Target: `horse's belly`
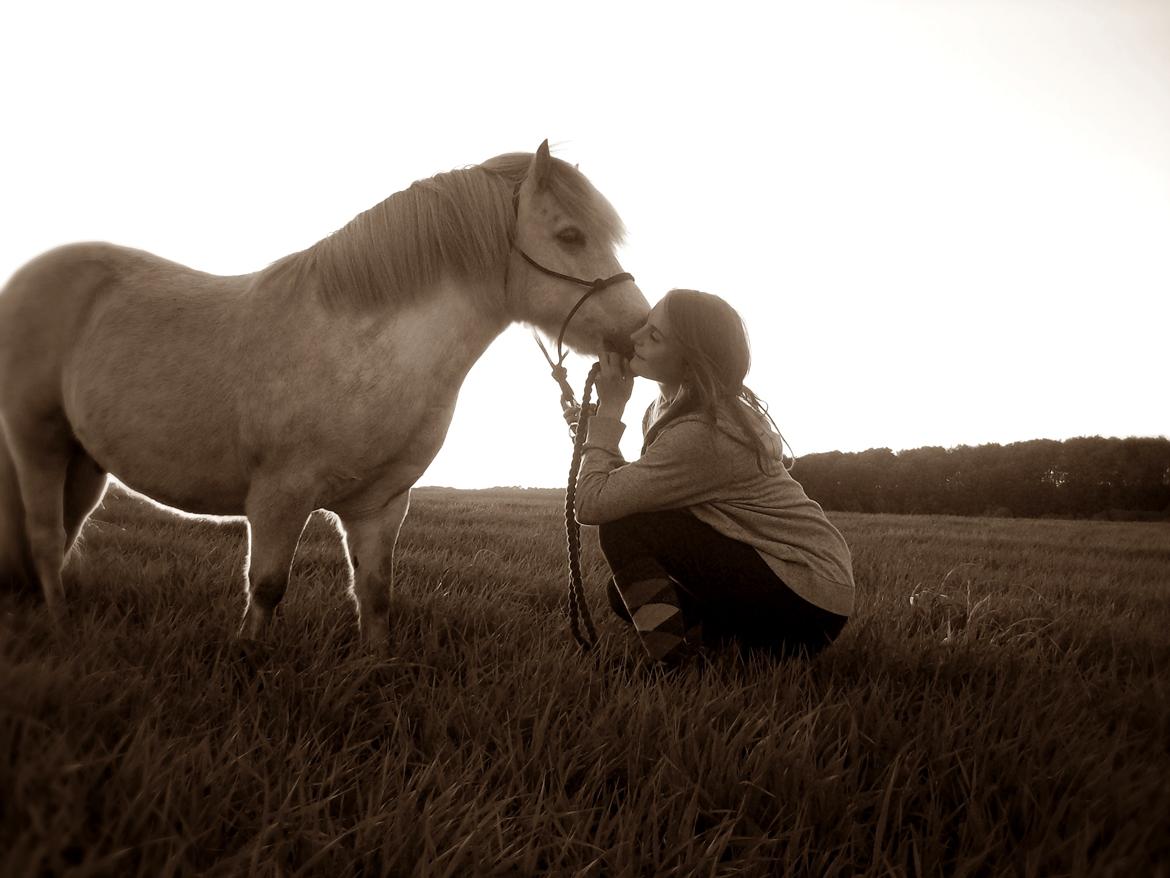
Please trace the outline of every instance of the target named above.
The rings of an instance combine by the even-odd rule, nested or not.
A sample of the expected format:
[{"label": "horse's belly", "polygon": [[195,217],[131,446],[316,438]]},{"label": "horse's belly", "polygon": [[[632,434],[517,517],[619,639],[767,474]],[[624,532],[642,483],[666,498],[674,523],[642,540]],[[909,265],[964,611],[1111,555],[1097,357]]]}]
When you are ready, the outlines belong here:
[{"label": "horse's belly", "polygon": [[66,387],[65,410],[78,441],[100,466],[133,489],[167,505],[195,513],[230,515],[243,513],[247,482],[238,450],[238,430],[231,395],[215,387],[156,361],[152,371],[149,356],[131,368],[107,358],[89,364],[83,356]]},{"label": "horse's belly", "polygon": [[79,418],[71,415],[75,433],[89,454],[107,471],[131,488],[161,503],[193,513],[229,515],[243,514],[247,484],[230,450],[220,438],[180,418],[173,420],[155,419],[138,412],[125,419],[105,420],[101,415],[86,417],[84,411]]}]

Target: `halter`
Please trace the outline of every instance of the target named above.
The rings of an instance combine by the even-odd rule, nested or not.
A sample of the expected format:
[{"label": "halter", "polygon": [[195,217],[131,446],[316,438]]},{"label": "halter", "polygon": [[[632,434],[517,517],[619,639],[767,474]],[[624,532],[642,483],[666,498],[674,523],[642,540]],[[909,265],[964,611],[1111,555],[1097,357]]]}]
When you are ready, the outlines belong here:
[{"label": "halter", "polygon": [[[569,311],[562,324],[556,340],[558,359],[554,362],[534,326],[533,336],[551,369],[551,374],[561,390],[560,404],[564,413],[577,407],[575,395],[567,380],[567,370],[563,365],[567,353],[563,348],[563,339],[571,319],[590,296],[620,282],[635,280],[630,272],[621,272],[606,278],[597,278],[591,281],[556,271],[540,264],[515,243],[515,231],[511,236],[511,247],[530,265],[543,273],[552,277],[588,288]],[[520,184],[516,184],[513,195],[513,206],[517,221]],[[570,425],[570,434],[575,437],[576,427]],[[505,290],[507,285],[507,272],[505,278]]]}]

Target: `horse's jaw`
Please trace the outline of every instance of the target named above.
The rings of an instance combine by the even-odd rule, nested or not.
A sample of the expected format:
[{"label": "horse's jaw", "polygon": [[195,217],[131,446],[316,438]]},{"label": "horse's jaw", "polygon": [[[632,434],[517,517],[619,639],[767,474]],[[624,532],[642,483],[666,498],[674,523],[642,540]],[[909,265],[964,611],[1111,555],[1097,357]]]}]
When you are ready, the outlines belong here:
[{"label": "horse's jaw", "polygon": [[[613,288],[613,297],[620,291],[621,298],[615,308],[613,298],[601,301],[587,300],[580,309],[572,313],[572,303],[559,302],[555,307],[541,309],[543,313],[538,316],[524,317],[516,320],[537,329],[554,343],[563,334],[562,344],[565,349],[583,356],[600,357],[603,352],[615,351],[627,358],[632,357],[635,348],[631,336],[645,324],[650,308],[639,288],[632,281]],[[597,296],[604,297],[612,295],[610,290],[602,290]]]},{"label": "horse's jaw", "polygon": [[619,353],[624,359],[631,359],[635,352],[635,347],[632,338],[629,334],[620,334],[610,337],[606,337],[603,341],[603,349],[607,352],[614,352]]},{"label": "horse's jaw", "polygon": [[606,352],[616,352],[628,359],[635,353],[631,335],[644,325],[649,308],[644,313],[623,321],[621,327],[609,326],[569,327],[564,336],[564,348],[585,356],[599,357]]}]

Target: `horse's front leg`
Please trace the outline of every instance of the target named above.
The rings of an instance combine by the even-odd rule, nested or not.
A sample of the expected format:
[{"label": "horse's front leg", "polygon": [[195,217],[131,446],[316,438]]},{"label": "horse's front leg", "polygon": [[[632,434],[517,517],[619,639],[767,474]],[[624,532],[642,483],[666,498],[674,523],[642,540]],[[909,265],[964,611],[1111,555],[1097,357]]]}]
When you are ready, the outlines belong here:
[{"label": "horse's front leg", "polygon": [[263,633],[276,607],[285,594],[294,553],[312,507],[308,492],[302,488],[283,484],[278,480],[261,480],[253,482],[246,501],[246,511],[250,533],[250,553],[247,573],[248,585],[248,601],[240,633],[245,638],[258,639]]},{"label": "horse's front leg", "polygon": [[384,506],[376,511],[342,516],[354,572],[353,592],[358,611],[360,628],[363,638],[375,653],[386,654],[389,650],[389,629],[390,597],[393,586],[393,572],[394,552],[398,536],[409,507],[409,489],[394,497]]}]

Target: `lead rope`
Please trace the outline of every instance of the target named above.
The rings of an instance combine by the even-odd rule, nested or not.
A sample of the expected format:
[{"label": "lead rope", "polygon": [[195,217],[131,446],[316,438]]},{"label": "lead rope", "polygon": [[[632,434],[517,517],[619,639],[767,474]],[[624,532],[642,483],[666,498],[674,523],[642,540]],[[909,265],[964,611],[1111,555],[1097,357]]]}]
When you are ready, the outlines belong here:
[{"label": "lead rope", "polygon": [[[582,396],[582,402],[576,427],[573,433],[573,450],[566,494],[565,515],[569,568],[568,599],[568,616],[573,637],[585,651],[589,651],[597,642],[597,634],[584,597],[580,561],[580,526],[576,519],[575,510],[576,483],[582,457],[590,414],[589,407],[593,386],[600,369],[600,363],[595,363],[588,374]],[[582,622],[587,633],[587,638],[580,633]]]}]

